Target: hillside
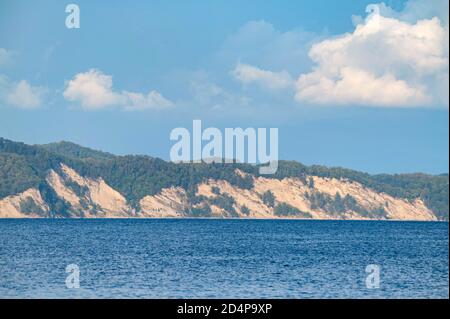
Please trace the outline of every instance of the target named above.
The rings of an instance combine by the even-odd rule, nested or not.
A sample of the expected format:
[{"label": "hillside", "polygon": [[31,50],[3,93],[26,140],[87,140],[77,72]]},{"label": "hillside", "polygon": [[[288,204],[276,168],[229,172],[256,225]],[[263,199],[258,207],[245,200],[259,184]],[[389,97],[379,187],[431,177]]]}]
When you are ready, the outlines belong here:
[{"label": "hillside", "polygon": [[32,146],[0,138],[0,217],[210,217],[354,219],[448,220],[448,201],[449,181],[448,174],[436,176],[423,174],[373,175],[342,168],[329,168],[321,166],[307,166],[291,161],[280,161],[277,174],[270,176],[259,176],[257,166],[245,164],[176,164],[147,156],[117,156],[66,142]]},{"label": "hillside", "polygon": [[37,146],[51,153],[54,153],[62,156],[69,157],[77,159],[86,160],[106,160],[111,159],[115,156],[109,153],[94,150],[84,147],[78,145],[67,141],[62,141],[62,142],[39,145]]}]

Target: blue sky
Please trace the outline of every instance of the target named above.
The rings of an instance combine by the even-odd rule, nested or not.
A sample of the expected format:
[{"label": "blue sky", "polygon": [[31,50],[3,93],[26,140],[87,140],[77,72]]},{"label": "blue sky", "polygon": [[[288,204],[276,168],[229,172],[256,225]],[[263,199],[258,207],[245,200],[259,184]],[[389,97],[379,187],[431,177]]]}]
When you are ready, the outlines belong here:
[{"label": "blue sky", "polygon": [[68,29],[65,25],[67,1],[16,1],[0,0],[0,136],[29,143],[43,143],[66,140],[119,154],[146,154],[167,159],[172,143],[168,135],[174,127],[191,127],[193,119],[201,119],[205,127],[279,127],[279,157],[311,164],[346,167],[376,173],[426,172],[431,173],[448,172],[448,1],[434,0],[388,1],[367,13],[366,9],[373,1],[136,1],[72,1],[80,7],[80,29]]}]

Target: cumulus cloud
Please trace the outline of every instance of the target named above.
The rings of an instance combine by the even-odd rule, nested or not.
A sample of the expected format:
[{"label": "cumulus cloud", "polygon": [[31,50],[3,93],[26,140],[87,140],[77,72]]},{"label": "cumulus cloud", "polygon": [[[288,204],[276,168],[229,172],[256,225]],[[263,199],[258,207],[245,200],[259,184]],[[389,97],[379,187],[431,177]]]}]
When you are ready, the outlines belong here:
[{"label": "cumulus cloud", "polygon": [[5,76],[0,76],[0,99],[4,104],[15,107],[23,109],[35,109],[41,107],[43,104],[44,98],[47,93],[47,89],[43,87],[30,85],[26,80],[22,80],[18,82],[14,82],[9,79]]},{"label": "cumulus cloud", "polygon": [[415,3],[407,5],[405,12],[397,13],[382,5],[372,12],[364,21],[359,23],[353,33],[340,36],[322,41],[312,46],[309,55],[315,64],[313,71],[300,75],[296,84],[296,99],[301,102],[307,102],[321,104],[333,104],[406,107],[436,105],[448,105],[448,25],[437,17],[422,19],[412,22],[412,12],[421,11],[417,9],[423,1],[412,1]]},{"label": "cumulus cloud", "polygon": [[293,84],[293,80],[289,73],[285,71],[278,72],[274,72],[261,69],[247,64],[242,64],[240,62],[232,72],[233,75],[236,79],[244,84],[256,83],[263,87],[275,90],[283,89],[291,87]]},{"label": "cumulus cloud", "polygon": [[396,79],[394,75],[390,74],[385,74],[378,77],[367,71],[355,68],[343,67],[338,72],[338,76],[334,78],[325,75],[319,71],[314,72],[300,77],[297,83],[299,91],[295,97],[301,101],[305,100],[317,104],[356,104],[368,106],[399,106],[422,105],[430,103],[430,98],[426,94],[423,89],[419,88],[411,87],[404,81]]},{"label": "cumulus cloud", "polygon": [[165,98],[159,93],[155,91],[151,91],[147,94],[125,91],[117,92],[113,90],[113,83],[112,76],[104,74],[100,70],[92,69],[86,72],[77,74],[73,79],[68,82],[63,94],[64,98],[69,101],[79,103],[84,109],[93,110],[103,109],[109,107],[121,107],[127,110],[138,110],[168,108],[174,104],[171,101]]},{"label": "cumulus cloud", "polygon": [[74,102],[78,101],[81,105],[83,107],[90,109],[100,109],[109,106],[118,105],[123,103],[123,98],[120,94],[113,92],[112,87],[113,83],[112,80],[112,76],[106,75],[99,71],[94,69],[92,69],[87,72],[77,74],[73,79],[69,81],[63,95],[67,100]]}]

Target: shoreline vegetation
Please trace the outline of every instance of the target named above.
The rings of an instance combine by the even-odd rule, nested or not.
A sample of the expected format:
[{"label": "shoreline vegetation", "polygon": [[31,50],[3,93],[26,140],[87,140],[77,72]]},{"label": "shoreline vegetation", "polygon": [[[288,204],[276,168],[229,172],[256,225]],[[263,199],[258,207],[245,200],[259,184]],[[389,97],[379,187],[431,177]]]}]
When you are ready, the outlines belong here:
[{"label": "shoreline vegetation", "polygon": [[309,166],[293,161],[280,161],[278,171],[272,175],[259,175],[258,165],[239,163],[226,164],[216,163],[171,163],[154,157],[133,155],[119,156],[87,148],[68,142],[53,143],[44,145],[29,145],[0,138],[0,217],[95,218],[203,218],[214,219],[359,220],[407,220],[448,221],[448,204],[449,182],[448,174],[435,175],[417,174],[374,175],[343,168],[331,168],[315,165]]}]

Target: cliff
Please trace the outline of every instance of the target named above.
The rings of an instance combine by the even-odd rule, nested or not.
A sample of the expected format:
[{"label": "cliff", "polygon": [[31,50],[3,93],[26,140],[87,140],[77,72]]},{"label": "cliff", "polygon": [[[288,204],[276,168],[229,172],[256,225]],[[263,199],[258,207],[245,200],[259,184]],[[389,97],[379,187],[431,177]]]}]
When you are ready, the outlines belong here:
[{"label": "cliff", "polygon": [[117,156],[87,149],[68,143],[39,146],[32,146],[0,139],[0,218],[31,218],[44,217],[67,218],[104,218],[145,217],[149,218],[180,217],[251,218],[335,219],[368,220],[420,220],[425,221],[448,220],[448,175],[434,176],[421,174],[403,175],[383,175],[375,176],[344,169],[305,166],[295,162],[280,162],[280,172],[273,176],[260,176],[254,166],[243,164],[175,164],[144,156]]}]

